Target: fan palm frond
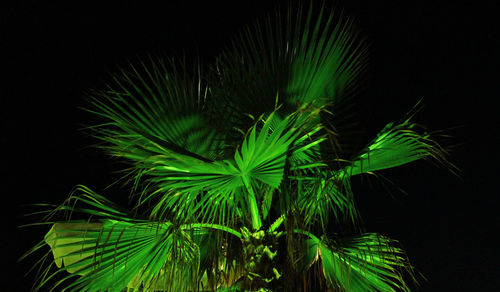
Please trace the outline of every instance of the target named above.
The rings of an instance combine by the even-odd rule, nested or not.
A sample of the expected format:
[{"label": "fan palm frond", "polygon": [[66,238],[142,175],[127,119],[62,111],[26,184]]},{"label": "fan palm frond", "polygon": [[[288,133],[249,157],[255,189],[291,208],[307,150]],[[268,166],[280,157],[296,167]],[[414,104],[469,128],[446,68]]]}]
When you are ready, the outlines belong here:
[{"label": "fan palm frond", "polygon": [[318,15],[313,17],[313,9],[310,8],[307,14],[306,21],[302,24],[299,18],[292,21],[298,29],[292,39],[291,50],[294,54],[291,69],[291,77],[287,86],[288,102],[294,104],[298,102],[303,103],[318,102],[322,104],[334,104],[338,102],[357,86],[356,81],[359,75],[364,69],[366,65],[366,45],[354,27],[354,21],[341,13],[331,13],[327,15],[322,7]]},{"label": "fan palm frond", "polygon": [[432,158],[445,163],[446,152],[439,144],[432,140],[429,134],[417,132],[417,125],[407,120],[400,123],[389,123],[384,128],[370,144],[347,166],[338,172],[340,176],[344,175],[351,176],[363,173],[369,173],[375,171],[396,167],[424,158]]},{"label": "fan palm frond", "polygon": [[259,116],[269,112],[277,103],[285,105],[283,109],[289,112],[294,111],[302,105],[314,102],[319,106],[335,103],[348,96],[356,87],[356,80],[364,70],[367,58],[367,46],[356,30],[354,21],[340,12],[328,14],[324,5],[316,17],[311,6],[306,12],[301,8],[289,9],[284,13],[277,12],[275,17],[268,17],[249,27],[235,39],[231,47],[225,50],[217,60],[214,69],[214,83],[221,84],[214,88],[214,103],[228,105],[221,110],[220,115],[227,116],[232,125],[244,128],[245,121],[241,119],[243,113]]},{"label": "fan palm frond", "polygon": [[316,262],[320,262],[324,276],[329,286],[336,289],[343,289],[347,291],[410,291],[402,276],[402,271],[407,270],[412,277],[412,268],[406,259],[404,251],[396,246],[397,242],[381,235],[370,233],[356,236],[331,242],[325,239],[320,239],[307,232],[297,231],[297,232],[308,236],[304,243],[305,251],[301,260],[302,266],[307,269]]},{"label": "fan palm frond", "polygon": [[[241,148],[235,151],[233,160],[206,162],[176,153],[176,159],[160,156],[154,157],[154,165],[148,168],[145,173],[152,177],[150,181],[159,188],[150,197],[160,193],[163,197],[163,207],[171,209],[178,213],[187,210],[191,212],[189,217],[198,214],[203,222],[227,222],[226,218],[232,218],[236,209],[249,210],[252,224],[255,229],[261,228],[262,220],[257,202],[262,200],[263,193],[256,190],[261,190],[263,184],[275,189],[279,186],[283,177],[287,155],[290,146],[300,134],[299,113],[295,113],[283,118],[279,118],[276,113],[272,113],[253,126],[241,144]],[[192,202],[191,208],[181,208],[179,204],[185,204]],[[229,215],[222,213],[226,208]]]},{"label": "fan palm frond", "polygon": [[206,161],[210,161],[220,156],[221,142],[211,127],[203,111],[204,101],[207,93],[198,74],[189,74],[186,69],[172,61],[168,68],[164,61],[153,61],[148,65],[142,63],[142,67],[138,68],[131,65],[129,71],[122,69],[120,75],[114,77],[114,85],[109,85],[107,90],[96,92],[90,97],[91,108],[86,110],[102,118],[102,122],[95,126],[90,127],[94,136],[105,143],[101,146],[113,156],[124,157],[135,163],[140,163],[152,155],[164,153],[165,149],[174,151]]},{"label": "fan palm frond", "polygon": [[[44,243],[50,246],[56,266],[61,269],[51,274],[47,268],[39,282],[40,287],[62,272],[70,273],[56,283],[52,289],[60,289],[58,286],[67,280],[76,277],[71,283],[65,287],[63,291],[79,291],[83,289],[87,291],[121,291],[125,288],[142,288],[152,290],[172,291],[197,290],[201,287],[225,287],[236,281],[242,272],[234,264],[238,257],[213,245],[219,237],[227,241],[229,236],[235,237],[231,244],[233,249],[238,245],[241,233],[228,227],[212,224],[200,224],[196,223],[180,225],[175,225],[170,222],[156,222],[131,218],[102,201],[100,196],[81,185],[71,199],[89,206],[85,208],[81,207],[62,205],[56,211],[69,211],[101,216],[99,220],[92,222],[77,220],[72,220],[55,223],[45,237]],[[216,266],[207,263],[207,259],[218,258]],[[215,267],[218,272],[213,275]],[[221,232],[227,236],[221,237]]]}]

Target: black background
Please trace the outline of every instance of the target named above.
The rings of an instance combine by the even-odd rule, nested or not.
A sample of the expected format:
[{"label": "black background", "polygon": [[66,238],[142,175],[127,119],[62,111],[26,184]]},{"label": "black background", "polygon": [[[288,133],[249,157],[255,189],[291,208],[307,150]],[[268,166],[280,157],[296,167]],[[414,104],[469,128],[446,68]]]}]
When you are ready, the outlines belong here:
[{"label": "black background", "polygon": [[[451,161],[463,170],[459,179],[442,168],[419,162],[383,173],[409,194],[405,195],[390,187],[394,197],[374,179],[357,180],[356,193],[367,230],[399,239],[414,265],[429,281],[422,281],[419,291],[494,291],[498,289],[500,274],[497,232],[499,227],[497,178],[499,158],[498,109],[495,104],[500,92],[498,81],[500,38],[494,6],[475,2],[458,4],[453,1],[357,1],[338,1],[352,15],[358,18],[361,29],[371,42],[371,55],[367,99],[359,105],[368,138],[388,122],[400,118],[422,97],[425,105],[415,120],[435,130],[461,126],[448,132],[454,136],[450,144],[459,144],[451,154]],[[79,131],[81,125],[92,121],[92,117],[76,108],[84,104],[83,95],[89,88],[101,88],[116,66],[148,53],[191,58],[198,52],[203,61],[210,61],[242,26],[270,11],[278,1],[239,1],[214,3],[187,1],[126,1],[99,3],[80,1],[18,1],[2,5],[1,14],[2,77],[1,84],[2,133],[1,171],[2,215],[5,229],[1,242],[8,276],[0,291],[29,291],[34,275],[23,275],[35,261],[34,257],[15,264],[17,258],[41,239],[46,231],[39,228],[16,228],[32,221],[22,215],[32,210],[23,204],[62,202],[74,185],[84,184],[118,202],[126,202],[127,191],[114,188],[104,191],[105,187],[116,178],[114,163],[96,149],[86,147],[94,142]]]}]

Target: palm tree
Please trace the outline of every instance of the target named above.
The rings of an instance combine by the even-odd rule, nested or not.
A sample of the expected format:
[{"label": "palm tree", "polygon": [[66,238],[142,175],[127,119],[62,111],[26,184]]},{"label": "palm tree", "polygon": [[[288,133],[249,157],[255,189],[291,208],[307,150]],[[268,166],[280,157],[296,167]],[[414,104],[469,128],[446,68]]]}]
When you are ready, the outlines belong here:
[{"label": "palm tree", "polygon": [[[127,164],[124,179],[131,185],[135,206],[130,210],[123,209],[84,186],[77,186],[67,201],[50,212],[45,223],[53,225],[44,240],[29,253],[48,245],[57,267],[56,272],[49,266],[40,273],[37,289],[56,279],[53,289],[68,291],[261,291],[306,290],[313,285],[315,289],[347,291],[380,291],[409,290],[402,273],[407,270],[412,280],[412,268],[396,241],[375,233],[364,233],[360,227],[350,183],[352,176],[374,173],[426,158],[444,162],[445,151],[408,117],[389,124],[364,148],[353,151],[342,140],[350,135],[347,114],[352,111],[353,99],[366,63],[366,43],[355,30],[353,21],[342,13],[332,12],[323,7],[319,11],[295,9],[266,18],[243,32],[207,69],[197,65],[193,70],[185,63],[174,60],[165,61],[153,58],[121,70],[106,89],[93,92],[87,110],[99,117],[100,122],[88,128],[99,141],[98,147]],[[53,216],[61,212],[84,213],[89,219],[56,221]]]}]

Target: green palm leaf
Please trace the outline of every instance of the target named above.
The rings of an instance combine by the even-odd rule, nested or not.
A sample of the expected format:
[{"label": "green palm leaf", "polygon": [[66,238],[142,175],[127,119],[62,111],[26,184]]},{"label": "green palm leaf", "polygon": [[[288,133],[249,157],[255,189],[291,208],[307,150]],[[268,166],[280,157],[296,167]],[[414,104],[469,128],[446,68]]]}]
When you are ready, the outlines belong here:
[{"label": "green palm leaf", "polygon": [[152,61],[149,66],[144,64],[139,70],[131,65],[131,72],[122,70],[120,75],[114,78],[114,86],[109,86],[109,90],[94,93],[90,100],[91,104],[89,111],[102,118],[102,123],[91,127],[92,134],[105,143],[101,146],[113,156],[125,157],[132,162],[140,164],[149,157],[156,154],[164,154],[169,150],[177,152],[207,161],[211,161],[220,155],[221,141],[217,136],[215,130],[211,128],[207,117],[202,111],[205,93],[198,76],[192,76],[173,62],[169,69],[163,61]]},{"label": "green palm leaf", "polygon": [[357,34],[352,20],[339,13],[332,13],[325,17],[324,9],[320,9],[319,16],[313,17],[313,9],[309,9],[305,23],[301,23],[300,18],[295,22],[295,26],[303,28],[294,37],[292,43],[292,49],[296,52],[293,57],[291,72],[291,77],[288,84],[287,91],[289,96],[288,102],[292,104],[316,102],[322,105],[329,103],[335,104],[351,90],[356,87],[355,81],[366,65],[366,46]]},{"label": "green palm leaf", "polygon": [[256,193],[264,184],[276,189],[279,186],[284,174],[284,167],[289,147],[298,135],[298,129],[295,123],[297,114],[290,115],[283,119],[279,119],[275,114],[271,114],[267,118],[262,120],[262,126],[258,123],[251,128],[240,149],[234,152],[234,160],[227,160],[211,162],[206,162],[180,154],[167,156],[155,156],[152,166],[147,168],[145,173],[153,178],[150,181],[159,188],[149,196],[152,197],[157,194],[163,194],[162,208],[168,208],[179,212],[183,212],[185,204],[192,203],[189,216],[201,216],[203,221],[216,222],[220,223],[226,221],[226,215],[220,212],[228,212],[228,218],[232,218],[235,209],[248,207],[254,227],[257,229],[262,225],[257,203],[262,196],[261,192]]},{"label": "green palm leaf", "polygon": [[[56,284],[53,288],[57,288],[59,284],[77,275],[80,276],[64,289],[72,291],[84,289],[90,291],[99,291],[109,289],[109,291],[121,291],[124,287],[133,288],[143,287],[151,290],[174,291],[195,290],[199,287],[224,287],[234,282],[241,273],[233,263],[239,256],[220,250],[218,238],[237,246],[242,234],[226,226],[194,223],[176,226],[169,222],[163,223],[133,219],[115,209],[113,205],[106,201],[102,201],[100,196],[81,185],[70,199],[87,205],[91,208],[59,206],[56,211],[75,211],[93,215],[99,215],[102,219],[93,223],[75,220],[55,223],[45,237],[45,243],[50,246],[56,266],[62,269],[53,274],[46,272],[40,284],[42,286],[60,272],[65,271],[71,273]],[[207,258],[219,257],[216,266],[207,265]],[[220,278],[221,273],[227,274],[226,280]],[[207,278],[208,273],[213,280],[211,285]],[[228,235],[232,235],[237,240],[229,240]],[[213,275],[214,267],[219,271]],[[211,249],[203,248],[212,245]]]},{"label": "green palm leaf", "polygon": [[[51,248],[57,267],[72,274],[81,276],[66,288],[73,292],[82,289],[90,291],[121,291],[125,288],[143,288],[153,291],[178,291],[195,290],[201,287],[210,288],[224,287],[233,283],[240,277],[241,271],[234,266],[232,260],[238,259],[234,255],[222,254],[222,250],[214,245],[216,237],[208,236],[215,231],[229,231],[237,236],[239,233],[222,226],[196,224],[184,225],[175,230],[171,223],[134,223],[109,220],[104,220],[100,223],[72,222],[56,223],[46,235],[45,241]],[[207,274],[211,274],[212,283],[208,282]],[[218,278],[223,272],[228,279]],[[219,258],[213,266],[213,257]],[[71,278],[74,275],[68,275],[64,280]],[[214,268],[218,271],[215,275]]]},{"label": "green palm leaf", "polygon": [[403,250],[395,246],[395,241],[377,234],[364,234],[335,242],[329,243],[316,237],[309,233],[297,231],[310,237],[304,243],[305,251],[304,256],[301,261],[304,267],[308,268],[315,262],[321,260],[321,266],[326,280],[330,287],[352,291],[395,291],[399,290],[410,291],[402,277],[400,269],[405,269],[411,272],[411,267],[406,260]]},{"label": "green palm leaf", "polygon": [[[136,287],[141,286],[159,288],[170,287],[170,283],[195,279],[198,268],[198,254],[197,247],[186,233],[174,230],[172,224],[136,223],[104,220],[99,228],[93,226],[82,230],[80,225],[66,224],[55,224],[46,237],[46,241],[52,248],[56,262],[60,260],[68,272],[77,274],[82,276],[67,287],[71,291],[78,291],[84,288],[89,291],[100,291],[109,289],[109,291],[120,291],[127,287]],[[158,282],[159,279],[164,279],[165,283]]]},{"label": "green palm leaf", "polygon": [[339,171],[340,176],[346,175],[349,176],[381,170],[395,167],[409,163],[419,159],[430,157],[440,161],[444,161],[445,151],[435,142],[431,139],[429,134],[421,134],[416,131],[416,124],[412,123],[408,120],[398,124],[389,123],[365,149],[363,152],[346,167]]},{"label": "green palm leaf", "polygon": [[321,7],[318,17],[313,16],[313,10],[311,6],[308,11],[290,8],[284,13],[277,12],[275,17],[268,17],[259,21],[253,26],[248,28],[236,38],[231,47],[223,52],[215,62],[213,84],[221,84],[214,87],[214,102],[225,105],[218,114],[227,118],[231,125],[240,128],[247,128],[248,120],[243,119],[245,113],[257,116],[268,113],[277,104],[285,104],[283,111],[291,113],[305,104],[314,103],[318,106],[335,103],[348,96],[356,87],[356,81],[366,64],[366,45],[354,28],[354,22],[340,13],[333,13],[326,16],[326,7]]},{"label": "green palm leaf", "polygon": [[318,223],[325,231],[331,219],[335,219],[337,222],[341,222],[344,218],[354,222],[357,217],[357,212],[355,208],[353,199],[350,188],[350,184],[346,181],[339,180],[336,176],[331,178],[318,176],[317,180],[309,180],[300,182],[298,186],[297,204],[297,210],[303,217],[303,222],[304,226],[312,226]]}]

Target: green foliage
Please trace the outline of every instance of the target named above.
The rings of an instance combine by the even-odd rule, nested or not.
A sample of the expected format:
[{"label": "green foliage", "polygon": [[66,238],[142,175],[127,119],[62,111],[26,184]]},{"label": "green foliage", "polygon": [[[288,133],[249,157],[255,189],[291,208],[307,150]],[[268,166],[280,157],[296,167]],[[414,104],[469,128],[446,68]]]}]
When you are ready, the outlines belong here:
[{"label": "green foliage", "polygon": [[[98,228],[79,230],[78,226],[64,225],[55,224],[46,237],[46,241],[54,252],[54,259],[63,261],[66,271],[82,276],[67,287],[71,291],[79,291],[85,289],[89,291],[99,291],[103,290],[116,291],[121,291],[126,287],[137,287],[142,283],[148,283],[149,289],[167,288],[172,281],[180,281],[189,283],[192,278],[196,279],[198,271],[199,251],[188,234],[181,230],[173,230],[172,224],[144,223],[134,223],[104,220]],[[189,286],[182,290],[193,289]],[[72,256],[80,259],[71,260]]]},{"label": "green foliage", "polygon": [[304,242],[304,257],[301,263],[307,267],[320,260],[323,273],[330,286],[339,289],[344,289],[348,291],[397,291],[394,289],[408,291],[409,289],[404,282],[397,268],[403,268],[409,265],[402,250],[394,245],[395,241],[377,234],[363,234],[355,237],[347,238],[336,241],[330,242],[311,236]]},{"label": "green foliage", "polygon": [[[331,109],[348,104],[365,66],[366,46],[355,30],[353,21],[341,13],[334,13],[323,7],[316,15],[312,7],[307,11],[289,9],[287,13],[269,17],[243,32],[228,50],[223,51],[211,68],[190,70],[182,62],[153,60],[120,71],[106,90],[94,92],[87,110],[102,120],[88,129],[99,142],[98,147],[127,164],[125,177],[131,182],[136,201],[132,212],[120,209],[103,197],[82,186],[78,187],[65,204],[55,208],[47,218],[63,213],[82,213],[92,219],[88,221],[65,220],[45,222],[53,225],[43,242],[29,253],[49,245],[58,269],[55,273],[49,267],[42,272],[36,290],[55,280],[52,290],[85,291],[121,291],[125,289],[137,289],[141,291],[270,291],[280,288],[286,279],[300,278],[313,267],[320,267],[328,287],[350,291],[378,291],[409,290],[400,271],[412,269],[401,250],[387,237],[364,232],[356,225],[358,218],[350,183],[350,177],[399,166],[424,158],[433,158],[443,162],[445,153],[440,146],[408,120],[388,124],[367,147],[351,160],[340,160],[346,154],[328,144],[332,129],[330,125]],[[329,240],[331,226],[345,226],[361,235]],[[342,162],[338,168],[332,162]]]},{"label": "green foliage", "polygon": [[350,165],[340,171],[340,175],[346,175],[351,176],[400,166],[422,158],[431,157],[439,161],[444,161],[444,150],[435,142],[430,139],[430,135],[426,134],[420,134],[415,131],[416,125],[408,120],[398,124],[389,123],[377,136],[370,145],[368,145],[360,155],[352,161]]}]

